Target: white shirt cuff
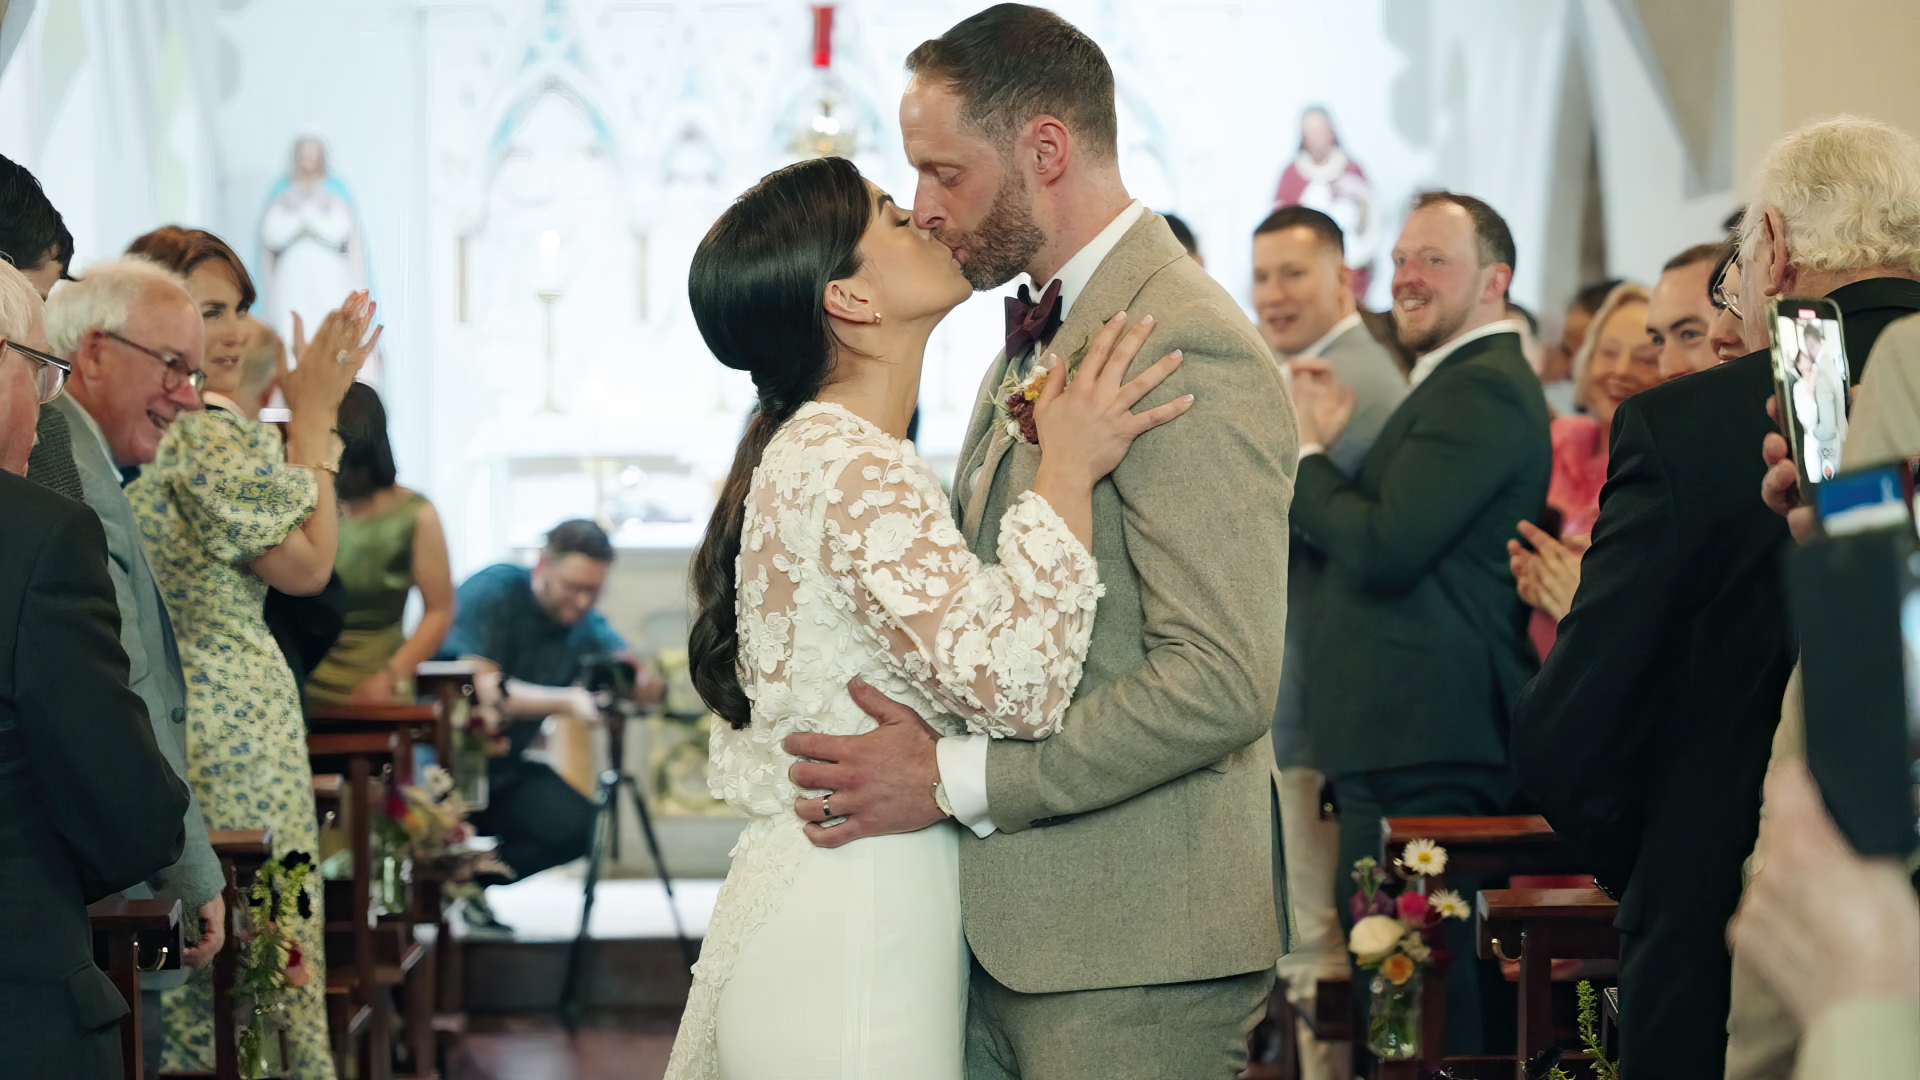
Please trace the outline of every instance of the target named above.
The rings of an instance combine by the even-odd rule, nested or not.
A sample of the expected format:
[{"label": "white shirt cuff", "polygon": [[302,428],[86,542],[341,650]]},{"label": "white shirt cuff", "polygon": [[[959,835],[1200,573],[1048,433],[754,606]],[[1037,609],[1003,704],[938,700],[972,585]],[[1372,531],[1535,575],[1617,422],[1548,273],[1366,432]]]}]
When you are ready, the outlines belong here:
[{"label": "white shirt cuff", "polygon": [[987,751],[992,738],[985,735],[975,735],[943,737],[936,743],[936,760],[942,784],[956,820],[984,839],[998,830],[990,817],[986,786]]},{"label": "white shirt cuff", "polygon": [[1298,459],[1303,460],[1308,456],[1315,454],[1322,454],[1326,453],[1326,449],[1324,445],[1320,443],[1306,443],[1299,446]]}]

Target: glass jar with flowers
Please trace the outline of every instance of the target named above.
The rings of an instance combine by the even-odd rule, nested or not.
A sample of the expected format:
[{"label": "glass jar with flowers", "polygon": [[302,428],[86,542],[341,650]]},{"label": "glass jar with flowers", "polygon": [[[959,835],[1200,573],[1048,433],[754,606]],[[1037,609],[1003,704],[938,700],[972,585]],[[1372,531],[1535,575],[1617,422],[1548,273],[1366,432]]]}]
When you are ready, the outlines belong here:
[{"label": "glass jar with flowers", "polygon": [[1427,879],[1445,870],[1446,850],[1426,839],[1409,842],[1398,864],[1420,886],[1392,894],[1390,877],[1371,856],[1355,861],[1353,876],[1360,888],[1350,902],[1354,923],[1348,943],[1359,967],[1376,972],[1369,988],[1371,993],[1366,1045],[1376,1058],[1386,1061],[1409,1060],[1419,1056],[1424,978],[1429,971],[1443,970],[1450,956],[1438,939],[1443,919],[1466,919],[1468,911],[1465,901],[1451,890],[1422,891]]},{"label": "glass jar with flowers", "polygon": [[300,944],[283,925],[292,914],[306,920],[312,917],[312,897],[306,885],[315,865],[306,852],[287,852],[262,864],[249,891],[243,922],[239,970],[234,987],[236,1006],[241,1012],[238,1037],[240,1073],[247,1079],[279,1075],[285,1060],[284,1032],[287,1026],[287,991],[307,984],[312,979]]}]

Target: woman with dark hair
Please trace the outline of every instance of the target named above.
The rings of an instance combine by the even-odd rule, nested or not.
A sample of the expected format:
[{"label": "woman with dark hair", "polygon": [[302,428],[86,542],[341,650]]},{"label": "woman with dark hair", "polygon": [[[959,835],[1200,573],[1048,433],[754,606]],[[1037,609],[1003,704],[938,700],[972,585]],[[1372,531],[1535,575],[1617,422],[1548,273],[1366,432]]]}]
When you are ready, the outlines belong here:
[{"label": "woman with dark hair", "polygon": [[[188,775],[210,830],[271,829],[276,857],[319,855],[311,773],[298,682],[264,615],[269,586],[300,597],[322,591],[331,576],[338,534],[330,474],[337,469],[333,430],[340,401],[380,335],[370,330],[374,309],[364,293],[351,294],[306,343],[296,323],[297,368],[287,372],[279,338],[246,315],[255,294],[243,264],[224,242],[206,231],[167,227],[136,239],[129,253],[151,258],[182,276],[207,325],[205,410],[182,412],[164,432],[155,460],[125,489],[176,634],[188,691],[186,741]],[[335,1074],[325,1017],[324,910],[316,883],[308,916],[285,920],[311,978],[293,991],[284,1019],[290,1055],[285,1072],[298,1080],[330,1080]],[[211,970],[201,968],[180,988],[164,992],[165,1014],[150,1020],[165,1029],[161,1071],[206,1071],[215,1065]],[[276,383],[293,413],[285,435],[258,420],[259,406]]]},{"label": "woman with dark hair", "polygon": [[[336,567],[350,598],[343,634],[309,678],[308,693],[314,701],[376,704],[409,699],[413,673],[419,663],[432,658],[452,625],[455,593],[443,529],[434,506],[423,496],[397,484],[384,407],[375,389],[357,381],[347,392],[340,409],[337,429],[344,445],[334,489],[342,506]],[[407,636],[402,625],[409,594],[417,587],[425,609],[413,635]]]},{"label": "woman with dark hair", "polygon": [[1176,353],[1122,384],[1152,320],[1127,331],[1119,315],[1090,343],[1069,384],[1068,365],[1050,356],[996,396],[1016,454],[1039,456],[1034,482],[998,522],[995,565],[968,551],[932,471],[903,437],[913,411],[928,335],[972,290],[953,255],[843,158],[801,162],[769,175],[732,205],[697,248],[688,281],[694,319],[720,362],[751,374],[760,399],[693,565],[690,657],[695,684],[716,715],[710,776],[715,792],[750,817],[709,927],[668,1073],[669,1078],[960,1077],[969,960],[960,922],[955,825],[816,849],[807,834],[840,823],[858,794],[797,790],[781,740],[800,730],[849,736],[875,727],[847,690],[858,679],[925,715],[941,731],[1040,740],[1056,730],[1080,677],[1100,586],[1090,549],[1092,487],[1118,463],[1137,435],[1186,411],[1190,395],[1135,416],[1131,408],[1181,362]]}]

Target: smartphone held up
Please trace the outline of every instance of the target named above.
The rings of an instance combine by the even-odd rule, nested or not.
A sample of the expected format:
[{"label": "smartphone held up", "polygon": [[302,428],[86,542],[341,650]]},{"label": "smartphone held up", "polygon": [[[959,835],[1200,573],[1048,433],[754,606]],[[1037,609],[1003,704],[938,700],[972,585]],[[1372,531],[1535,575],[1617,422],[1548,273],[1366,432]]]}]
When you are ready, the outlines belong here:
[{"label": "smartphone held up", "polygon": [[1849,371],[1838,308],[1830,299],[1813,297],[1782,297],[1769,304],[1768,321],[1775,386],[1781,425],[1797,468],[1803,501],[1811,503],[1815,487],[1838,476],[1847,426]]}]

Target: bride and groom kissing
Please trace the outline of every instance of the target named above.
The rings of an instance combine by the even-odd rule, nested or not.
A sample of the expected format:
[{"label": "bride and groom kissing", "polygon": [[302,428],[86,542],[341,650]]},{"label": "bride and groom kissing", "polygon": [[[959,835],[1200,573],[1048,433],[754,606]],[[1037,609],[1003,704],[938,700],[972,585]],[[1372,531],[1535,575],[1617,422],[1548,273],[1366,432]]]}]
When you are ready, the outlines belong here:
[{"label": "bride and groom kissing", "polygon": [[[784,167],[741,196],[700,243],[688,278],[692,312],[715,357],[752,375],[759,401],[693,567],[695,683],[716,715],[710,764],[713,790],[748,817],[708,930],[668,1072],[670,1080],[1232,1077],[1244,1063],[1247,1035],[1266,1006],[1279,953],[1269,723],[1279,678],[1296,433],[1291,399],[1270,353],[1235,302],[1188,257],[1164,221],[1127,195],[1118,172],[1113,74],[1098,45],[1050,11],[1002,3],[914,50],[900,116],[905,150],[918,178],[910,210],[832,157]],[[931,330],[973,291],[997,288],[1024,272],[1046,287],[1009,304],[1008,346],[985,373],[950,498],[905,437]]]}]

